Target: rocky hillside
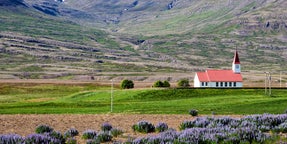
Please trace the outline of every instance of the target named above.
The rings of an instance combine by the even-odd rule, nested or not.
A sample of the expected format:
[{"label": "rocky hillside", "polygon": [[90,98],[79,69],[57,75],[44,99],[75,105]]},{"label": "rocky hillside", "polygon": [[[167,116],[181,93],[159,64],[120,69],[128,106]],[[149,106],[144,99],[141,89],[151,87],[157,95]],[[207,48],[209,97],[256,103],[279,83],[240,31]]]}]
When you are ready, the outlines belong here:
[{"label": "rocky hillside", "polygon": [[229,68],[235,48],[239,50],[241,60],[245,71],[256,70],[264,71],[269,70],[286,70],[287,54],[287,20],[286,11],[287,2],[283,0],[203,0],[199,1],[189,0],[85,0],[78,1],[72,0],[1,0],[0,5],[0,31],[0,60],[6,64],[0,66],[1,71],[6,75],[12,74],[17,77],[25,77],[29,71],[30,77],[42,77],[67,76],[71,74],[105,72],[177,72],[194,71],[209,68]]}]

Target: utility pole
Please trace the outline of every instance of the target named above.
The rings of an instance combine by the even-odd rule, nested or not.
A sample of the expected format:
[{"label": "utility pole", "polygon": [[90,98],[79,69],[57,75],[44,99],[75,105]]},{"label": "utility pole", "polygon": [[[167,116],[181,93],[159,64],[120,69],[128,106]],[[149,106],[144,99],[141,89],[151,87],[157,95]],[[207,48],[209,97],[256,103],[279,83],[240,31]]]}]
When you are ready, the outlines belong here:
[{"label": "utility pole", "polygon": [[267,73],[269,72],[265,72],[265,95],[267,95]]},{"label": "utility pole", "polygon": [[282,75],[282,71],[280,71],[280,89],[282,86],[282,81],[281,77]]},{"label": "utility pole", "polygon": [[[265,95],[267,95],[267,86],[268,88],[269,86],[269,94],[268,95],[271,96],[271,84],[272,80],[271,73],[269,72],[265,72]],[[268,87],[267,84],[267,82],[268,83]]]},{"label": "utility pole", "polygon": [[271,96],[271,81],[272,83],[271,73],[269,73],[269,96]]},{"label": "utility pole", "polygon": [[110,104],[111,102],[110,109],[111,114],[113,111],[113,91],[114,83],[112,79],[111,82],[111,94],[110,101],[111,99]]}]

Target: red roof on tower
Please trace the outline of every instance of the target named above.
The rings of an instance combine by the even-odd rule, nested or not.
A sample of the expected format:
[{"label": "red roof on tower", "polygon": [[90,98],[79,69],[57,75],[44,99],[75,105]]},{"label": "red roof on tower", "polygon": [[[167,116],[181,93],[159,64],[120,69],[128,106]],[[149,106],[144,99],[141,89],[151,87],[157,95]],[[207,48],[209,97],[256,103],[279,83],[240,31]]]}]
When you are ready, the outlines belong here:
[{"label": "red roof on tower", "polygon": [[204,72],[198,72],[196,73],[200,82],[241,82],[243,81],[242,78],[241,74],[235,73],[231,70],[207,70]]},{"label": "red roof on tower", "polygon": [[240,64],[240,62],[237,50],[236,49],[234,56],[234,58],[233,63],[236,64]]}]

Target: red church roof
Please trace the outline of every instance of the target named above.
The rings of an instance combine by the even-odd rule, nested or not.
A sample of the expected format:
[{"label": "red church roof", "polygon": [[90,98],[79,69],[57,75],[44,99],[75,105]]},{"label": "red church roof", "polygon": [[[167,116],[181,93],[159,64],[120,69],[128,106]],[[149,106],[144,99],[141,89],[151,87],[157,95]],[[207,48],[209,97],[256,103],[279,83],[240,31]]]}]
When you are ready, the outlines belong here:
[{"label": "red church roof", "polygon": [[235,73],[231,70],[207,70],[204,72],[198,72],[196,73],[200,82],[243,82],[242,77],[240,73]]},{"label": "red church roof", "polygon": [[234,58],[233,63],[236,64],[240,64],[240,62],[237,50],[236,49],[234,56]]}]

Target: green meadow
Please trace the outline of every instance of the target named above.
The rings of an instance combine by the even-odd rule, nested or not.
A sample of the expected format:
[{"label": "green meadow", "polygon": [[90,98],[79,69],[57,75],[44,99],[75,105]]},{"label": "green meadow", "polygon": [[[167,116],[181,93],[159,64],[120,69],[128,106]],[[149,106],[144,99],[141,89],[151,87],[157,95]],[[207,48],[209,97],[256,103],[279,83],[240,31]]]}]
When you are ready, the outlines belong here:
[{"label": "green meadow", "polygon": [[[266,96],[264,89],[179,89],[137,89],[125,90],[114,88],[113,93],[113,109],[112,113],[145,114],[188,114],[189,109],[198,109],[200,114],[220,114],[224,115],[243,114],[257,114],[268,113],[277,114],[284,113],[287,108],[287,89],[272,89],[272,96]],[[98,114],[111,113],[111,88],[108,86],[103,86],[96,84],[23,84],[0,84],[0,114]]]}]

